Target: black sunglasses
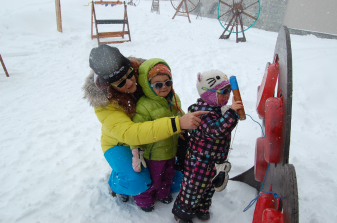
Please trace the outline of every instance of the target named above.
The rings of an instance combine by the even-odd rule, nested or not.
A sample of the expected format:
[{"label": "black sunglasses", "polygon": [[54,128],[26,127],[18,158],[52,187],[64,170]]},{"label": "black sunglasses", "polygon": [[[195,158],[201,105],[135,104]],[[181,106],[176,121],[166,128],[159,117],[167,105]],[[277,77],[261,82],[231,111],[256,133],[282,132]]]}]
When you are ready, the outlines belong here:
[{"label": "black sunglasses", "polygon": [[231,88],[226,88],[220,91],[220,93],[224,95],[225,95],[231,92]]},{"label": "black sunglasses", "polygon": [[126,84],[126,80],[129,79],[131,79],[134,75],[134,69],[131,67],[130,66],[131,71],[126,77],[125,79],[124,79],[116,85],[111,83],[111,85],[116,87],[121,88]]},{"label": "black sunglasses", "polygon": [[173,85],[173,81],[172,80],[168,80],[164,82],[159,82],[152,84],[151,83],[151,87],[156,89],[160,89],[165,85],[167,87],[171,87]]}]

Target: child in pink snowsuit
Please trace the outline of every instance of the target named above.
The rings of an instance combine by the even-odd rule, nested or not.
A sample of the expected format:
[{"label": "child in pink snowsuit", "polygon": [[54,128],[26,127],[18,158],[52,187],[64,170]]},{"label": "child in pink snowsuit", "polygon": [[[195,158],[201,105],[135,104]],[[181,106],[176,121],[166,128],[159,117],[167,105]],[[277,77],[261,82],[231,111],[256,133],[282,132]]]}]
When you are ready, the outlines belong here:
[{"label": "child in pink snowsuit", "polygon": [[192,131],[189,142],[189,147],[186,155],[184,173],[181,187],[178,195],[175,201],[172,211],[177,221],[191,223],[194,216],[202,220],[207,220],[210,218],[209,209],[211,205],[214,192],[223,190],[226,186],[228,181],[228,172],[230,169],[230,163],[226,161],[230,146],[231,136],[231,132],[235,127],[238,121],[238,117],[236,111],[243,108],[242,102],[233,102],[232,106],[226,105],[229,99],[231,90],[229,80],[225,74],[217,70],[212,70],[198,75],[197,88],[201,98],[198,99],[196,103],[191,105],[188,109],[189,112],[198,111],[210,111],[209,113],[202,116],[200,125],[197,129]]}]

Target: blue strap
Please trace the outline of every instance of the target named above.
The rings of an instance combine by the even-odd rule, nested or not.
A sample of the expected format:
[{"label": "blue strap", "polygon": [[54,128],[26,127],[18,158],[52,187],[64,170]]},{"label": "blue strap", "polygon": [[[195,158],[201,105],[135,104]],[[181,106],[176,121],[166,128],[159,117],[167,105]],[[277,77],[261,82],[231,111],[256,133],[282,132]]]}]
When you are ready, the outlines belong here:
[{"label": "blue strap", "polygon": [[270,166],[270,163],[269,163],[264,177],[262,184],[260,188],[260,193],[262,191],[264,184],[267,174],[268,171]]},{"label": "blue strap", "polygon": [[261,130],[262,132],[264,138],[265,136],[265,135],[262,127],[260,123],[254,120],[250,115],[246,114],[246,116],[249,116],[252,120],[258,124],[259,124],[260,128],[261,126]]},{"label": "blue strap", "polygon": [[[272,193],[275,199],[279,198],[283,199],[283,197],[278,196],[275,192],[271,191],[262,193],[263,194],[260,194],[263,188],[266,177],[270,166],[270,164],[269,162],[267,169],[261,186],[260,189],[259,195],[251,201],[248,205],[243,211],[244,212],[248,210],[256,201],[260,196],[264,194],[271,193]],[[262,127],[260,123],[254,120],[250,115],[246,114],[248,116],[255,122],[259,124],[260,125],[263,136],[264,138],[265,136],[265,134]]]},{"label": "blue strap", "polygon": [[267,192],[265,192],[261,194],[260,194],[250,202],[248,206],[243,210],[243,212],[247,211],[257,200],[261,195],[271,193],[273,194],[274,198],[277,198],[275,199],[279,198],[283,199],[283,197],[278,196],[275,192],[271,191]]}]

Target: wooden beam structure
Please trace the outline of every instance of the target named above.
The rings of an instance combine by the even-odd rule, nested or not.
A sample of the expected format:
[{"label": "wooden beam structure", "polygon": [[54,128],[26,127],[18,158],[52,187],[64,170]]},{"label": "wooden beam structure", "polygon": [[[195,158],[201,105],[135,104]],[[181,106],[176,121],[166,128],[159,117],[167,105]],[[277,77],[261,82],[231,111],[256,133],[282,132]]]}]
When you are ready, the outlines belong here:
[{"label": "wooden beam structure", "polygon": [[[92,39],[97,38],[98,44],[98,46],[102,44],[121,43],[131,41],[131,37],[128,20],[127,11],[127,6],[125,2],[121,3],[118,0],[118,4],[124,4],[124,15],[123,19],[117,19],[99,20],[98,21],[96,17],[95,4],[113,4],[117,3],[117,2],[113,3],[110,3],[113,1],[92,1],[91,25],[91,37]],[[98,29],[98,25],[102,25],[104,24],[112,24],[123,25],[123,27],[122,31],[112,32],[99,32]],[[122,40],[108,41],[103,42],[102,43],[101,38],[107,38],[120,37],[124,39],[125,34],[129,36],[129,39]],[[94,28],[94,24],[96,30],[96,34],[95,36],[93,32]]]},{"label": "wooden beam structure", "polygon": [[159,1],[160,0],[152,0],[151,12],[157,12],[157,14],[160,14]]},{"label": "wooden beam structure", "polygon": [[112,4],[116,5],[119,4],[123,4],[123,2],[121,1],[93,1],[94,4]]},{"label": "wooden beam structure", "polygon": [[[172,19],[174,19],[176,15],[180,16],[184,16],[188,18],[190,24],[191,22],[189,15],[188,7],[186,1],[187,0],[182,0],[178,6],[174,15]],[[183,13],[179,12],[180,8],[183,7],[183,3],[184,4],[186,11],[187,12]]]},{"label": "wooden beam structure", "polygon": [[57,25],[57,31],[62,32],[62,24],[61,11],[60,0],[55,0],[56,17]]}]

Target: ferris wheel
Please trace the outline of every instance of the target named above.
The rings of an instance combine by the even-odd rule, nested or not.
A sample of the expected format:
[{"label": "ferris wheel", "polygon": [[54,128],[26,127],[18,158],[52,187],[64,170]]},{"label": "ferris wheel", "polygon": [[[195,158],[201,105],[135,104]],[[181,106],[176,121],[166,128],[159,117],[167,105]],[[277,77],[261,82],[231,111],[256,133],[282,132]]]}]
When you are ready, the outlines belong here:
[{"label": "ferris wheel", "polygon": [[[245,42],[246,40],[244,32],[246,31],[254,25],[258,19],[260,14],[260,0],[219,0],[218,9],[218,19],[221,25],[225,30],[219,39],[228,39],[231,33],[236,33],[237,42]],[[238,39],[238,33],[242,33],[243,37]],[[229,33],[228,35],[224,35],[227,30]],[[241,31],[238,31],[240,27]]]}]

